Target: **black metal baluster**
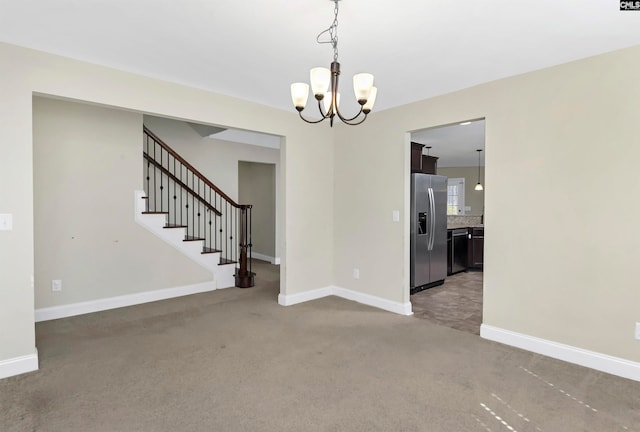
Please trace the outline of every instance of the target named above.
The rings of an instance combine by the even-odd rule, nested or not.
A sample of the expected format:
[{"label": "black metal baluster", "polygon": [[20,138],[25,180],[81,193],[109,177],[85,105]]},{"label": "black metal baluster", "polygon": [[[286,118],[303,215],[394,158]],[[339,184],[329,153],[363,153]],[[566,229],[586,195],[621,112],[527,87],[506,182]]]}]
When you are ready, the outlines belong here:
[{"label": "black metal baluster", "polygon": [[[183,217],[184,213],[183,200],[184,190],[182,186],[181,185],[180,192],[180,210],[181,208],[180,215],[180,225],[183,226]],[[180,179],[183,184],[183,165],[184,164],[180,163]]]},{"label": "black metal baluster", "polygon": [[[173,182],[174,190],[173,196],[174,212],[174,225],[178,225],[177,217],[177,213],[176,200],[177,200],[176,189],[177,185],[175,181]],[[176,159],[174,156],[173,165],[173,169],[174,177],[176,174]]]},{"label": "black metal baluster", "polygon": [[212,223],[211,219],[212,211],[211,212],[208,208],[207,212],[208,216],[208,221],[209,235],[206,243],[208,248],[211,249],[212,249],[211,240],[211,227]]},{"label": "black metal baluster", "polygon": [[[239,263],[238,254],[238,215],[239,213],[238,208],[234,207],[234,211],[235,215],[234,219],[235,225],[235,242],[233,242],[234,254],[234,260],[238,263]],[[236,264],[237,268],[238,264]]]},{"label": "black metal baluster", "polygon": [[[166,190],[167,196],[166,200],[167,204],[167,211],[169,215],[167,219],[169,224],[170,222],[171,224],[171,219],[170,202],[171,204],[170,195],[170,186],[173,181],[169,175],[168,173],[167,175],[167,185]],[[167,170],[169,174],[170,172],[171,174],[170,167],[170,161],[171,155],[167,151]]]},{"label": "black metal baluster", "polygon": [[[195,237],[195,198],[193,194],[194,193],[191,194],[192,200],[192,236]],[[191,188],[193,191],[194,183],[194,179],[195,175],[192,171],[192,175]]]},{"label": "black metal baluster", "polygon": [[[216,214],[214,217],[214,248],[218,250],[218,237],[217,239],[218,233],[218,218]],[[220,207],[219,205],[216,201],[218,200],[218,196],[217,191],[214,195],[214,203],[217,203],[213,206],[217,209],[221,208]]]},{"label": "black metal baluster", "polygon": [[251,250],[252,246],[252,207],[248,207],[248,217],[249,221],[248,226],[249,226],[248,231],[248,250],[249,270],[250,275],[252,272],[252,254]]},{"label": "black metal baluster", "polygon": [[[157,179],[156,175],[157,171],[154,165],[154,179],[153,194],[154,192],[153,199],[153,210],[155,213],[156,209],[156,184],[157,186],[156,179]],[[156,158],[156,143],[154,139],[153,144],[153,159],[155,162]]]},{"label": "black metal baluster", "polygon": [[150,162],[148,158],[149,156],[149,137],[147,134],[146,139],[146,145],[147,165],[146,180],[147,186],[146,191],[147,201],[146,206],[146,210],[149,211],[149,207],[150,187]]},{"label": "black metal baluster", "polygon": [[[187,194],[185,197],[185,209],[186,231],[186,235],[188,238],[190,229],[189,224],[189,197]],[[186,174],[185,183],[188,188],[189,173],[187,168],[185,167]],[[188,190],[185,192],[188,193]]]},{"label": "black metal baluster", "polygon": [[[198,208],[198,212],[197,214],[198,220],[197,225],[198,229],[198,233],[197,237],[202,239],[201,232],[201,220],[202,204],[199,200]],[[200,196],[200,186],[201,182],[199,178],[198,179],[198,196]]]},{"label": "black metal baluster", "polygon": [[[212,230],[212,222],[211,218],[213,213],[210,209],[208,212],[209,219],[208,220],[209,233],[208,242],[208,246],[211,250],[212,248],[212,233],[211,228]],[[209,203],[211,203],[211,189],[209,186]]]},{"label": "black metal baluster", "polygon": [[229,216],[228,207],[228,202],[226,202],[225,209],[225,255],[228,260],[229,256],[229,252],[228,235],[229,231],[228,230],[228,220]]},{"label": "black metal baluster", "polygon": [[[161,169],[160,172],[160,211],[164,211],[164,204],[162,201],[162,192],[164,188],[164,174]],[[162,147],[160,147],[160,166],[162,166]]]}]

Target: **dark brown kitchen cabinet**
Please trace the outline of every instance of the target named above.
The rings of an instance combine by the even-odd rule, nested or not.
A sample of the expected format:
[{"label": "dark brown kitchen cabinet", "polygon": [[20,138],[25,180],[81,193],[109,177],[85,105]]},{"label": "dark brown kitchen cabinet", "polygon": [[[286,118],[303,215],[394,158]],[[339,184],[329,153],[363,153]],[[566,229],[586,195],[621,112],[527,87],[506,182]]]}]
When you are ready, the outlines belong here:
[{"label": "dark brown kitchen cabinet", "polygon": [[422,172],[426,174],[437,174],[437,162],[438,158],[433,156],[426,155],[422,155]]},{"label": "dark brown kitchen cabinet", "polygon": [[424,145],[415,142],[411,142],[411,173],[422,173],[422,154]]},{"label": "dark brown kitchen cabinet", "polygon": [[427,155],[423,155],[423,149],[425,145],[415,142],[411,142],[411,173],[437,174],[437,162],[438,158],[433,156]]},{"label": "dark brown kitchen cabinet", "polygon": [[468,230],[467,268],[483,269],[484,236],[484,228],[478,227],[469,227]]}]

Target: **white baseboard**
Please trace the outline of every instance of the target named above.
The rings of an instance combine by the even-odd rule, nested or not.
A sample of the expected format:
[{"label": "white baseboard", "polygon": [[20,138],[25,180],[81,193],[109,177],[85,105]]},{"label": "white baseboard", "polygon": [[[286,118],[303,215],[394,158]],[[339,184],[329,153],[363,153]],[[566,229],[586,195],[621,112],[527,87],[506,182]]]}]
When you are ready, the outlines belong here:
[{"label": "white baseboard", "polygon": [[412,315],[411,302],[403,303],[395,302],[375,296],[347,289],[334,286],[329,286],[323,288],[290,295],[279,295],[278,299],[279,305],[287,306],[324,297],[333,295],[367,305],[388,311],[403,315]]},{"label": "white baseboard", "polygon": [[216,290],[216,282],[212,281],[202,283],[178,287],[169,288],[126,295],[84,302],[38,309],[35,310],[35,321],[38,322],[68,317],[134,305],[173,298],[188,295]]},{"label": "white baseboard", "polygon": [[274,257],[259,253],[255,252],[251,252],[252,259],[253,258],[269,262],[272,264],[276,265],[280,265],[280,258],[278,257]]},{"label": "white baseboard", "polygon": [[0,360],[0,379],[6,378],[17,375],[38,370],[38,355],[37,350],[32,354],[4,360]]},{"label": "white baseboard", "polygon": [[278,299],[278,303],[283,306],[288,306],[332,295],[332,286],[323,288],[307,291],[300,293],[288,295],[279,294]]},{"label": "white baseboard", "polygon": [[333,294],[340,297],[360,303],[371,306],[388,311],[403,315],[412,315],[412,307],[410,302],[402,303],[392,301],[379,297],[347,289],[333,286]]},{"label": "white baseboard", "polygon": [[480,337],[526,350],[571,363],[587,367],[614,375],[637,381],[640,381],[640,363],[563,344],[483,324],[480,330]]}]

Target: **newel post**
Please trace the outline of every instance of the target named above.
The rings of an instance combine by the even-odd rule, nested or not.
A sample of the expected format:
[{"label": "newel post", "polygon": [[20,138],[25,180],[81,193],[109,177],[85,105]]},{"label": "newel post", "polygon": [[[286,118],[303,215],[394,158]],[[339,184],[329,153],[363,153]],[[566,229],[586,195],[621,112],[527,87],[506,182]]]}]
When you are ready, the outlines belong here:
[{"label": "newel post", "polygon": [[254,275],[249,267],[250,259],[251,237],[250,214],[252,205],[240,205],[240,237],[239,242],[240,250],[239,267],[236,271],[235,278],[235,286],[241,288],[253,287],[255,282],[254,279]]}]

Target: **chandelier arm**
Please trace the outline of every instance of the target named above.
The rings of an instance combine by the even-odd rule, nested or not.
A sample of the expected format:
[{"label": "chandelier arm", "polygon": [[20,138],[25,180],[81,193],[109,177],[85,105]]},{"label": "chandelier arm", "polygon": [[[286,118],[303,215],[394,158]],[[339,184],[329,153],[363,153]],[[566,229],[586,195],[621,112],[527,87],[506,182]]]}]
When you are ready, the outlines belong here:
[{"label": "chandelier arm", "polygon": [[357,119],[363,112],[363,106],[360,106],[360,111],[354,116],[350,118],[345,118],[340,112],[338,108],[336,109],[336,113],[340,119],[344,122],[352,121]]},{"label": "chandelier arm", "polygon": [[312,124],[320,123],[326,119],[326,117],[324,117],[318,120],[314,120],[316,121],[306,119],[302,114],[301,111],[298,111],[299,115],[300,118],[306,122]]},{"label": "chandelier arm", "polygon": [[326,114],[323,109],[322,107],[323,105],[322,99],[317,101],[318,105],[318,109],[322,117],[322,120],[329,118],[330,118],[331,108],[329,110]]},{"label": "chandelier arm", "polygon": [[341,117],[340,117],[343,122],[344,123],[348,125],[353,126],[358,125],[362,123],[366,120],[367,116],[367,114],[364,114],[364,116],[360,121],[356,122],[352,122],[352,120],[356,119],[358,116],[355,117],[351,119],[344,119]]}]

